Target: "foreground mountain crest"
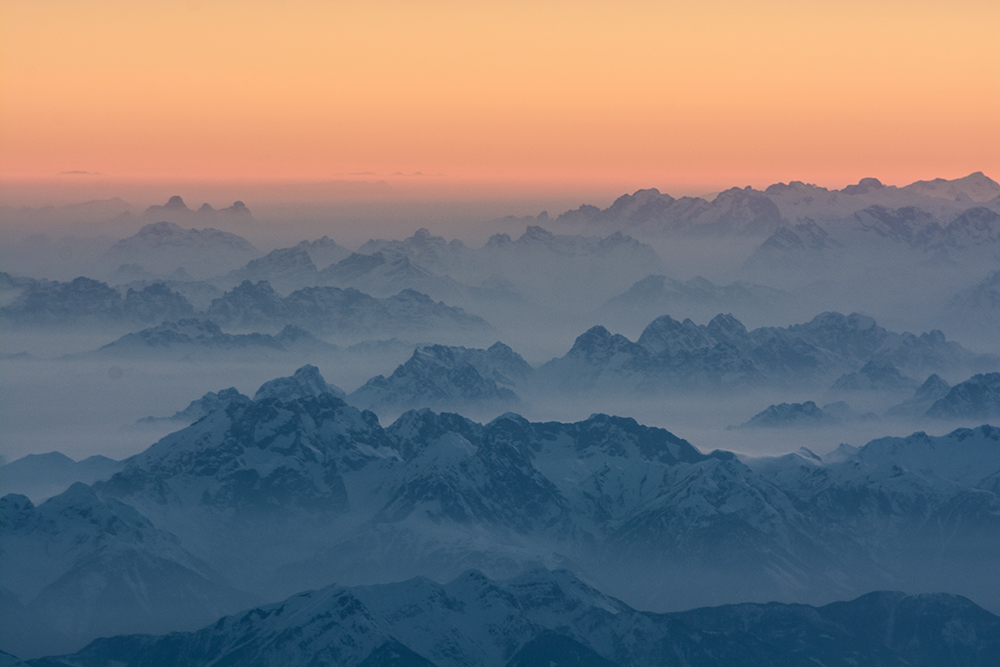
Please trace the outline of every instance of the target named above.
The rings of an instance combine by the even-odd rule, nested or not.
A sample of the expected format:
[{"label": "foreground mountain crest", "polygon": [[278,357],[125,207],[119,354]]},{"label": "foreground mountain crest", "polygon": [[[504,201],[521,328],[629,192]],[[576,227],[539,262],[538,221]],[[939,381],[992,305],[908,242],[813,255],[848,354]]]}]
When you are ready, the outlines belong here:
[{"label": "foreground mountain crest", "polygon": [[100,639],[74,655],[32,661],[35,667],[119,665],[137,667],[155,659],[158,665],[237,664],[260,666],[334,664],[343,666],[498,667],[550,665],[650,666],[696,664],[710,667],[791,664],[941,665],[986,665],[1000,657],[1000,619],[958,596],[938,595],[909,596],[899,593],[872,593],[854,600],[822,606],[746,604],[667,614],[643,613],[600,593],[566,571],[535,570],[506,581],[494,581],[473,570],[444,585],[423,578],[379,586],[349,587],[333,586],[295,596],[284,601],[225,618],[201,630],[158,637],[140,635]]}]

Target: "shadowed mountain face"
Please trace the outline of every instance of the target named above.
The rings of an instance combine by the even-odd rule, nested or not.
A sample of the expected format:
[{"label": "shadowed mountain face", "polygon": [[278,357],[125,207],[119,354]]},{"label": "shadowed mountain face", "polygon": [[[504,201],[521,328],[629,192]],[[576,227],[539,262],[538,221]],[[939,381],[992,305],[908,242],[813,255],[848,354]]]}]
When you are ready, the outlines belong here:
[{"label": "shadowed mountain face", "polygon": [[98,640],[75,655],[32,661],[35,667],[120,665],[127,667],[145,665],[236,664],[258,666],[309,664],[464,667],[568,666],[585,667],[697,665],[725,667],[758,665],[863,664],[878,666],[988,665],[1000,658],[1000,619],[961,597],[941,594],[915,596],[881,592],[821,607],[747,604],[668,614],[642,613],[597,591],[565,571],[536,570],[506,581],[494,581],[473,570],[444,585],[419,578],[391,585],[347,588],[336,586],[294,596],[282,602],[228,617],[199,631],[159,637],[127,636]]}]

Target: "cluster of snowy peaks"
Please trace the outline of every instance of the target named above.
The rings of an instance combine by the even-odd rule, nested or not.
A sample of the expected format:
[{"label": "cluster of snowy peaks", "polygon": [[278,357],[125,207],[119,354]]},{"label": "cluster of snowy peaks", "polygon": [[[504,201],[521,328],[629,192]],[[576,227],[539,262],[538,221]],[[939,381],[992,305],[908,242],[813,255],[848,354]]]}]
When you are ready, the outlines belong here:
[{"label": "cluster of snowy peaks", "polygon": [[[648,325],[636,342],[597,326],[579,336],[566,354],[534,368],[509,346],[499,342],[486,349],[439,345],[414,346],[390,340],[374,346],[384,353],[410,356],[389,375],[375,375],[347,397],[350,404],[385,415],[396,415],[412,407],[495,415],[541,395],[600,395],[609,391],[646,396],[683,391],[723,391],[730,396],[766,386],[825,391],[837,400],[821,410],[812,404],[809,414],[795,413],[762,415],[752,425],[827,423],[858,417],[842,406],[844,399],[864,401],[869,394],[883,393],[901,403],[887,412],[886,416],[990,420],[996,417],[995,399],[990,398],[992,372],[974,380],[982,385],[978,393],[966,391],[976,383],[962,383],[952,389],[939,374],[955,376],[1000,367],[997,356],[972,353],[937,331],[920,334],[890,332],[866,316],[825,313],[804,324],[748,330],[731,315],[718,315],[705,326],[662,316]],[[130,360],[157,359],[222,361],[251,354],[256,360],[294,356],[334,362],[365,351],[372,343],[343,348],[324,342],[297,325],[287,325],[277,334],[228,334],[212,321],[187,319],[142,330],[74,358]],[[413,331],[420,321],[412,312],[408,325]],[[922,385],[911,376],[928,377]],[[930,409],[941,398],[941,406]]]},{"label": "cluster of snowy peaks", "polygon": [[[1000,541],[1000,431],[992,427],[961,429],[942,437],[883,438],[855,450],[846,446],[823,459],[808,451],[775,458],[747,458],[720,451],[705,453],[663,429],[644,427],[630,419],[597,415],[579,423],[531,423],[512,413],[483,425],[455,414],[411,411],[384,428],[373,413],[348,406],[312,367],[263,385],[255,397],[218,393],[202,418],[129,459],[108,480],[79,485],[36,506],[24,496],[3,497],[0,581],[8,613],[1,648],[22,655],[74,650],[98,635],[177,630],[182,618],[194,626],[246,606],[247,594],[269,601],[332,582],[361,585],[424,576],[443,582],[474,566],[490,577],[508,577],[533,564],[568,568],[637,608],[682,608],[751,600],[819,601],[841,599],[876,589],[946,590],[968,596],[988,608],[1000,609],[1000,581],[994,564]],[[46,631],[24,634],[24,622]]]}]

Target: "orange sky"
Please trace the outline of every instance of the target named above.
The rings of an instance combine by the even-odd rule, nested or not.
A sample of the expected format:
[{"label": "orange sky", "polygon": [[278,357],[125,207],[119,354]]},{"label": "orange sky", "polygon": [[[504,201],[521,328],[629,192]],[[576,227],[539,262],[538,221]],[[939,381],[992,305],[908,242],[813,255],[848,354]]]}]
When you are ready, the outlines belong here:
[{"label": "orange sky", "polygon": [[191,180],[385,178],[394,172],[437,174],[427,182],[580,184],[601,182],[668,189],[768,183],[796,178],[836,187],[870,174],[896,185],[934,176],[955,177],[979,170],[1000,179],[1000,3],[995,0],[938,2],[759,2],[717,1],[681,2],[476,2],[337,2],[0,0],[0,178],[9,182],[84,169],[114,180],[171,179]]}]

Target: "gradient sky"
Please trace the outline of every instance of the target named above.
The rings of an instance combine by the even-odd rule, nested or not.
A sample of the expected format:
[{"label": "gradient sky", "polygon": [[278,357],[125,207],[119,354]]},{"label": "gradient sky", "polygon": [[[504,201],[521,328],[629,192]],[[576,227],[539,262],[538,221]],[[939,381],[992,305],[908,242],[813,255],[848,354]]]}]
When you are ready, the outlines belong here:
[{"label": "gradient sky", "polygon": [[566,184],[607,183],[674,188],[772,183],[796,179],[838,186],[871,174],[896,185],[937,176],[953,178],[979,170],[1000,179],[1000,1],[884,2],[586,2],[446,2],[229,2],[0,0],[0,177],[8,182],[82,170],[117,179],[373,179],[420,171],[441,182]]}]

